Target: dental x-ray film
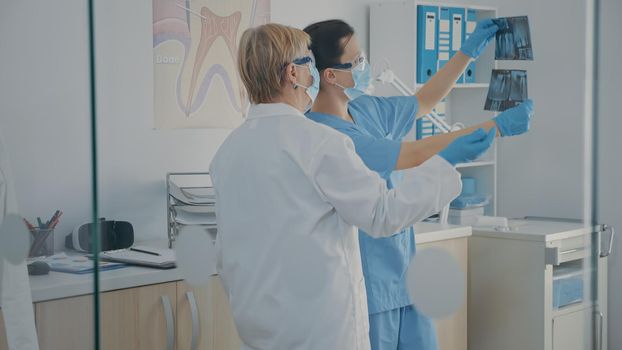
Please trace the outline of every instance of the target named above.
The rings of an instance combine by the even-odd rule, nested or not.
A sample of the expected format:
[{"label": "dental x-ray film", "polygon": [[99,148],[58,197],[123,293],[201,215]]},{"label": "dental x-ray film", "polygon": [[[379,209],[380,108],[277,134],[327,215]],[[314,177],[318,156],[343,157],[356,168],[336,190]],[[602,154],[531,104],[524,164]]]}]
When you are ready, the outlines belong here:
[{"label": "dental x-ray film", "polygon": [[495,60],[533,60],[533,53],[528,18],[527,16],[521,16],[517,17],[509,17],[492,19],[499,28],[496,34]]},{"label": "dental x-ray film", "polygon": [[527,77],[527,72],[524,70],[518,70],[494,69],[492,73],[490,84],[485,104],[484,109],[490,111],[504,111],[517,105],[524,101],[528,98]]}]

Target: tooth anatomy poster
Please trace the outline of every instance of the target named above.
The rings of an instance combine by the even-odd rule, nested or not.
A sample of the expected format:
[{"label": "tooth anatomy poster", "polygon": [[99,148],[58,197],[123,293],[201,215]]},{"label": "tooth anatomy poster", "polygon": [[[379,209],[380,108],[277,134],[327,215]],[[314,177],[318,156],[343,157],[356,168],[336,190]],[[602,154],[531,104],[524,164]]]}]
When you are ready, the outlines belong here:
[{"label": "tooth anatomy poster", "polygon": [[154,120],[156,129],[200,128],[234,128],[242,122],[244,113],[249,103],[242,93],[243,89],[236,67],[239,40],[245,29],[269,22],[270,0],[153,0],[153,47],[154,81]]}]

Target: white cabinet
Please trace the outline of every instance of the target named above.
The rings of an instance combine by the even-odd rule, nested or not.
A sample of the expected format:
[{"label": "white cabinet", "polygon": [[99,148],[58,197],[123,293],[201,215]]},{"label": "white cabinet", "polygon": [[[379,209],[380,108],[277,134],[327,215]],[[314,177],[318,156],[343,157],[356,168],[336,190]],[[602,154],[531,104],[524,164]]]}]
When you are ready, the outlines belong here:
[{"label": "white cabinet", "polygon": [[[439,350],[467,350],[467,311],[466,294],[463,305],[452,316],[435,322]],[[430,248],[441,248],[457,260],[465,275],[467,274],[468,242],[468,237],[458,238],[428,243],[420,244],[417,245],[417,250],[420,251]],[[464,291],[467,292],[467,280],[465,277],[464,286]]]},{"label": "white cabinet", "polygon": [[552,322],[553,350],[580,350],[591,349],[593,340],[591,332],[584,332],[592,327],[593,312],[593,307],[589,307],[554,316]]},{"label": "white cabinet", "polygon": [[[538,219],[525,220],[510,220],[510,231],[474,228],[469,243],[469,304],[468,337],[469,349],[486,350],[553,350],[594,349],[606,349],[607,295],[607,257],[600,257],[600,248],[596,242],[600,239],[601,227],[586,227],[579,223]],[[599,294],[592,295],[594,285]]]}]

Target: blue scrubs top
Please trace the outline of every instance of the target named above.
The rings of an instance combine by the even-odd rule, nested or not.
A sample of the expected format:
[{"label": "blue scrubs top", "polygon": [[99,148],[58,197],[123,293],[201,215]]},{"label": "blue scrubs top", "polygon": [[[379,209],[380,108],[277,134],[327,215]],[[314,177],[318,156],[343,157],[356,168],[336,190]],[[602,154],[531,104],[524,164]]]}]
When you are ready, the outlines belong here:
[{"label": "blue scrubs top", "polygon": [[[349,136],[353,141],[356,152],[370,169],[377,172],[386,181],[389,188],[393,188],[394,182],[391,176],[397,162],[403,137],[411,130],[418,108],[417,98],[412,96],[380,97],[364,95],[349,103],[349,111],[354,123],[342,119],[334,115],[312,112],[306,114],[309,119],[329,126]],[[373,314],[406,306],[411,304],[406,285],[406,270],[415,251],[414,231],[411,227],[386,238],[373,238],[359,229],[360,248],[367,292],[369,313]]]}]

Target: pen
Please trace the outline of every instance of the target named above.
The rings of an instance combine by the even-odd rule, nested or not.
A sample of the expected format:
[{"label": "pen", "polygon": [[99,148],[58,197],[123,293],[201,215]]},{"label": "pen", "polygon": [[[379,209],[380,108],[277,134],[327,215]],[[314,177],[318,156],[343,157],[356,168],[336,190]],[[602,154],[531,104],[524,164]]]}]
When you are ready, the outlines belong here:
[{"label": "pen", "polygon": [[160,254],[155,252],[145,250],[134,248],[128,248],[132,251],[134,251],[149,254],[157,256],[160,256]]},{"label": "pen", "polygon": [[56,214],[53,220],[52,219],[49,225],[48,228],[53,229],[56,227],[60,220],[60,218],[63,214],[62,210],[61,212],[58,212],[58,214]]},{"label": "pen", "polygon": [[27,219],[23,218],[23,220],[29,230],[35,230],[35,228]]},{"label": "pen", "polygon": [[40,229],[44,229],[45,228],[42,221],[40,217],[37,217],[37,222],[39,226]]},{"label": "pen", "polygon": [[57,216],[59,211],[57,209],[52,216],[46,223],[46,228],[50,228],[51,225],[54,221],[56,217]]},{"label": "pen", "polygon": [[52,222],[56,220],[59,216],[61,213],[61,211],[60,210],[56,210],[54,214],[50,220],[50,222]]}]

